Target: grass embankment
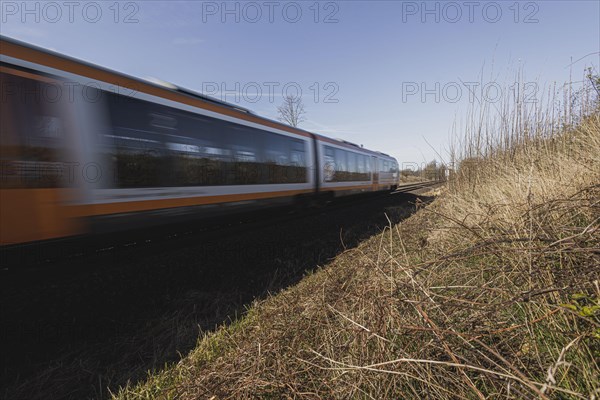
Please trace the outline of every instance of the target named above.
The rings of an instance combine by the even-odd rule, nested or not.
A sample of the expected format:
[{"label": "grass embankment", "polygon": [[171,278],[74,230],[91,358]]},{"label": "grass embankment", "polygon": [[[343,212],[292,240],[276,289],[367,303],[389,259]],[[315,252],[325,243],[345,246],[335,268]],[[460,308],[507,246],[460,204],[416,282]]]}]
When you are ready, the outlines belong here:
[{"label": "grass embankment", "polygon": [[504,132],[494,140],[486,136],[487,149],[478,152],[476,165],[464,163],[437,200],[414,216],[350,250],[297,285],[251,307],[243,318],[202,338],[195,349],[178,364],[150,377],[145,384],[121,390],[118,399],[175,398],[324,398],[428,398],[435,399],[516,398],[589,399],[600,397],[600,230],[600,117],[597,113],[570,128],[516,126],[519,134]]}]

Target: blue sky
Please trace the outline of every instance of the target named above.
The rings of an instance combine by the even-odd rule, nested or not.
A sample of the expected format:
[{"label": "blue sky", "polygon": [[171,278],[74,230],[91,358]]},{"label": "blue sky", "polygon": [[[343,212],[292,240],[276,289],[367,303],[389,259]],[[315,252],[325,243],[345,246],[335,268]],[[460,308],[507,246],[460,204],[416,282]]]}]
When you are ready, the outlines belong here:
[{"label": "blue sky", "polygon": [[[466,82],[477,82],[508,90],[517,72],[522,71],[532,98],[541,99],[545,89],[553,84],[582,79],[584,68],[591,67],[598,73],[600,62],[600,1],[460,1],[454,2],[416,1],[311,1],[283,1],[187,1],[183,2],[151,1],[116,2],[112,1],[38,2],[2,1],[2,34],[139,77],[154,77],[240,104],[262,115],[274,118],[285,88],[291,95],[300,88],[307,113],[303,128],[330,136],[342,138],[393,155],[402,163],[429,161],[447,149],[453,122],[463,119],[471,100]],[[482,86],[471,86],[481,96]]]}]

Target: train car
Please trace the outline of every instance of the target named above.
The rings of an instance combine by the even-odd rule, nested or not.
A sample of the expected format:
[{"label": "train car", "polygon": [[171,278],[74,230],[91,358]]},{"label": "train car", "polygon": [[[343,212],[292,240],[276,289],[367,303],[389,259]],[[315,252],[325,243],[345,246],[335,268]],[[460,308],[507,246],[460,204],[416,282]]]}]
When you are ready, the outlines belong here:
[{"label": "train car", "polygon": [[159,223],[194,216],[212,216],[276,205],[288,204],[320,196],[334,196],[395,188],[398,175],[397,162],[391,157],[342,141],[332,139],[260,117],[243,108],[168,84],[145,81],[11,39],[0,37],[0,76],[2,95],[0,142],[0,242],[2,246]]},{"label": "train car", "polygon": [[395,159],[384,153],[371,151],[352,143],[340,139],[334,140],[321,136],[317,136],[318,149],[317,153],[319,158],[318,164],[322,166],[322,179],[320,185],[320,194],[327,194],[331,197],[384,190],[394,190],[398,183],[398,165]]}]

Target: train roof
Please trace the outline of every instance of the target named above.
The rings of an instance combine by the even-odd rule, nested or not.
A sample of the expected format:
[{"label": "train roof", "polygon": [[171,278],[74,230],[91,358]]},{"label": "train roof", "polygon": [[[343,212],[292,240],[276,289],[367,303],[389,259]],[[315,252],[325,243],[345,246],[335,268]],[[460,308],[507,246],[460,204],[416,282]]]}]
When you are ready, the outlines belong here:
[{"label": "train roof", "polygon": [[[246,108],[167,82],[157,80],[143,79],[136,77],[66,55],[6,36],[0,34],[0,54],[24,60],[73,73],[109,83],[119,81],[118,85],[138,90],[138,87],[133,88],[126,84],[132,82],[159,90],[190,98],[214,107],[203,107],[196,104],[196,107],[203,108],[252,122],[257,123],[304,136],[314,137],[319,140],[349,148],[353,148],[374,155],[391,157],[384,153],[367,149],[354,143],[341,139],[336,139],[285,124],[279,121],[258,115]],[[87,71],[99,71],[103,77],[109,75],[119,79],[108,80],[92,75],[70,70],[64,64],[80,66]],[[40,59],[40,55],[50,56],[46,61]],[[64,62],[49,62],[53,59]],[[163,98],[160,94],[149,93]],[[70,68],[79,70],[80,68]]]}]

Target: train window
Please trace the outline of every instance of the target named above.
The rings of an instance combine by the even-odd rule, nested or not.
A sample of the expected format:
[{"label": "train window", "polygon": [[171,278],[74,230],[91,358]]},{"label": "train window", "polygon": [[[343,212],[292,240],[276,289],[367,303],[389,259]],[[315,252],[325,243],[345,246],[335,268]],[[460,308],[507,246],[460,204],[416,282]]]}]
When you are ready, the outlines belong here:
[{"label": "train window", "polygon": [[203,182],[202,168],[203,164],[203,155],[201,150],[203,143],[198,139],[180,136],[171,135],[167,135],[166,140],[167,156],[164,165],[169,171],[163,174],[163,184],[166,186],[195,186]]},{"label": "train window", "polygon": [[167,142],[166,145],[168,149],[175,152],[179,152],[185,154],[199,154],[200,152],[200,147],[193,145],[181,143],[175,143]]},{"label": "train window", "polygon": [[291,143],[292,144],[291,151],[291,165],[294,167],[298,167],[305,168],[306,166],[305,150],[306,146],[304,141],[298,140],[293,139]]},{"label": "train window", "polygon": [[356,153],[340,149],[335,149],[328,146],[324,146],[325,154],[324,177],[325,181],[336,182],[359,181],[366,181],[370,180],[369,169],[369,157]]},{"label": "train window", "polygon": [[290,165],[295,166],[304,166],[305,162],[304,157],[304,153],[296,152],[292,152],[290,161],[291,161]]},{"label": "train window", "polygon": [[360,167],[365,156],[350,152],[348,154],[356,158],[356,163],[353,167],[350,172],[351,174],[350,179],[353,181],[362,181],[369,180],[369,176],[364,167]]},{"label": "train window", "polygon": [[304,141],[295,139],[290,139],[291,141],[291,147],[292,151],[298,152],[300,153],[304,153],[306,148],[305,143]]},{"label": "train window", "polygon": [[203,156],[210,158],[216,159],[220,159],[224,158],[226,159],[230,158],[230,154],[231,154],[229,150],[224,148],[206,146],[202,148],[202,152]]},{"label": "train window", "polygon": [[356,159],[357,154],[352,152],[347,152],[346,155],[348,172],[353,173],[357,171],[358,171],[358,165]]},{"label": "train window", "polygon": [[343,172],[348,172],[346,157],[347,152],[343,150],[339,149],[335,149],[335,157],[336,171]]},{"label": "train window", "polygon": [[286,179],[287,177],[287,183],[298,183],[307,182],[306,157],[306,142],[304,141],[290,138],[286,138],[291,145],[290,154],[290,161],[287,170]]},{"label": "train window", "polygon": [[149,113],[150,121],[150,126],[155,128],[162,129],[169,131],[177,131],[177,120],[173,117],[167,115],[155,113]]},{"label": "train window", "polygon": [[334,159],[335,154],[334,149],[328,146],[325,146],[324,149],[325,156],[324,154],[323,173],[324,181],[328,182],[336,180],[335,174],[336,170],[335,163],[335,157]]},{"label": "train window", "polygon": [[264,145],[264,141],[260,131],[245,126],[234,124],[228,124],[228,138],[229,144],[233,150],[244,151],[254,153],[254,158],[250,161],[256,161],[262,158],[259,154]]},{"label": "train window", "polygon": [[152,112],[147,103],[140,100],[116,95],[105,91],[111,122],[111,132],[105,136],[112,141],[112,158],[114,162],[115,176],[115,185],[120,188],[147,187],[161,186],[161,173],[165,173],[166,149],[165,138],[163,134],[165,130],[158,126],[159,115]]},{"label": "train window", "polygon": [[325,153],[326,157],[333,159],[335,155],[334,149],[332,147],[326,146],[325,147]]},{"label": "train window", "polygon": [[260,164],[263,157],[262,153],[263,141],[260,132],[254,129],[240,125],[227,123],[227,137],[229,146],[232,150],[233,154],[233,158],[232,163],[227,166],[227,175],[226,184],[235,185],[257,184],[261,182]]},{"label": "train window", "polygon": [[266,137],[265,154],[265,161],[263,170],[265,183],[301,183],[307,181],[306,171],[305,150],[305,143],[304,141],[273,133],[265,132]]},{"label": "train window", "polygon": [[0,83],[2,87],[0,140],[0,165],[2,188],[44,188],[64,186],[69,184],[66,164],[67,160],[67,105],[62,101],[57,101],[55,95],[59,82],[53,82],[43,76],[36,80],[36,75],[27,73],[17,75],[16,73],[0,72]]},{"label": "train window", "polygon": [[357,155],[357,164],[358,162],[357,168],[357,172],[360,174],[366,174],[367,172],[366,157],[363,155]]},{"label": "train window", "polygon": [[270,133],[266,133],[265,162],[279,165],[283,166],[287,165],[289,161],[290,151],[290,144],[286,137],[279,135]]},{"label": "train window", "polygon": [[172,186],[202,186],[283,183],[298,183],[307,181],[305,153],[305,142],[285,136],[213,118],[179,110],[138,99],[127,98],[106,92],[112,127],[108,135],[111,141],[117,187]]},{"label": "train window", "polygon": [[235,153],[234,159],[237,161],[242,162],[255,162],[257,161],[256,154],[252,151],[237,150]]},{"label": "train window", "polygon": [[228,184],[231,180],[229,170],[236,155],[227,143],[226,134],[229,126],[226,122],[212,118],[173,109],[169,112],[177,121],[177,135],[187,144],[198,148],[198,153],[171,154],[169,168],[173,177],[169,185],[180,186],[214,186]]},{"label": "train window", "polygon": [[389,162],[386,160],[381,160],[383,161],[379,164],[381,165],[380,172],[387,172],[389,168]]}]

